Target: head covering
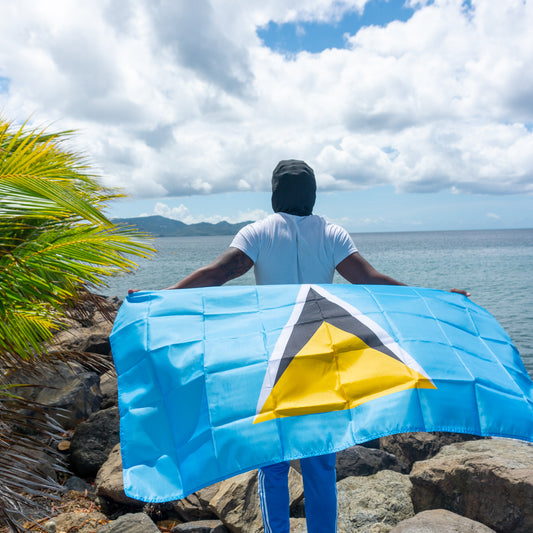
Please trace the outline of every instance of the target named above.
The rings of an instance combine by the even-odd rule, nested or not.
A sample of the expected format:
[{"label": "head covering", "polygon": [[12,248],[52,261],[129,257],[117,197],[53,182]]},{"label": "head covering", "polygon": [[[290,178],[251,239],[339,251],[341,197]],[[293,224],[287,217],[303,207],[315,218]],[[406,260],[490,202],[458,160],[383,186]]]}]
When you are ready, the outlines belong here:
[{"label": "head covering", "polygon": [[316,197],[316,182],[314,172],[305,162],[298,160],[284,160],[279,162],[273,172],[272,179],[272,205],[274,212],[281,212],[295,215],[304,216],[311,215]]}]

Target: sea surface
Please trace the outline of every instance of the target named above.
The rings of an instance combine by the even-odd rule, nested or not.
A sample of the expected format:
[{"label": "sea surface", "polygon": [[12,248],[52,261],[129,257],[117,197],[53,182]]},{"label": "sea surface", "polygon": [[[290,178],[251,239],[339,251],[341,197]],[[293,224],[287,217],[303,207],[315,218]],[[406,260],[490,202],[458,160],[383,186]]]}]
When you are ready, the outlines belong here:
[{"label": "sea surface", "polygon": [[[370,233],[351,234],[359,251],[378,270],[409,285],[442,289],[461,288],[472,293],[471,299],[494,315],[510,336],[520,353],[529,374],[533,377],[533,229],[508,230]],[[138,260],[139,266],[135,273],[108,280],[108,288],[98,288],[99,293],[124,298],[129,288],[148,290],[165,288],[212,260],[228,247],[232,239],[229,235],[212,237],[171,237],[155,239],[154,246],[159,252],[150,260]],[[253,270],[230,284],[251,285],[255,284]],[[344,283],[343,279],[337,273],[333,282]]]}]

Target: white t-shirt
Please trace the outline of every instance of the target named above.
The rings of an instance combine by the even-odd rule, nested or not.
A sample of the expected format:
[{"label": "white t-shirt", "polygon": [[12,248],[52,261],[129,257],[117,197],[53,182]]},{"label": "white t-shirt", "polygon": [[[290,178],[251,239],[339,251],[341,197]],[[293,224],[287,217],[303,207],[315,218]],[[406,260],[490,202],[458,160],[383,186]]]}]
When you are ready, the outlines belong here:
[{"label": "white t-shirt", "polygon": [[349,234],[340,226],[326,222],[322,217],[314,215],[304,216],[291,215],[284,213],[276,213],[264,219],[248,225],[241,229],[233,240],[230,246],[237,248],[250,257],[254,263],[256,281],[258,285],[309,283],[332,283],[335,268],[340,262],[357,250]]}]

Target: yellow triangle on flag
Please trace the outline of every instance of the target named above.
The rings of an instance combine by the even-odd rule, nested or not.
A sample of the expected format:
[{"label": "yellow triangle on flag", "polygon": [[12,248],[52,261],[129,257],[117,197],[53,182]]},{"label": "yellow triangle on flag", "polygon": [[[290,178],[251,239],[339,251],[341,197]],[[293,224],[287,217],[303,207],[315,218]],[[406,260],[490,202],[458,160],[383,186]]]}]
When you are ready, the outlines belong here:
[{"label": "yellow triangle on flag", "polygon": [[403,363],[368,346],[359,338],[324,321],[311,339],[293,359],[272,390],[254,423],[270,420],[275,418],[350,409],[365,402],[396,392],[412,388],[435,388],[432,382],[424,376]]},{"label": "yellow triangle on flag", "polygon": [[[341,300],[336,299],[323,290],[309,290],[304,304],[300,306],[298,313],[293,320],[284,350],[277,361],[277,374],[274,381],[266,391],[263,385],[263,398],[260,402],[254,423],[280,418],[349,409],[383,396],[412,388],[436,388],[416,362],[390,339],[383,345],[383,339],[387,334],[366,317],[363,325],[361,313],[355,316],[353,308]],[[322,318],[317,317],[317,308],[326,317]]]}]

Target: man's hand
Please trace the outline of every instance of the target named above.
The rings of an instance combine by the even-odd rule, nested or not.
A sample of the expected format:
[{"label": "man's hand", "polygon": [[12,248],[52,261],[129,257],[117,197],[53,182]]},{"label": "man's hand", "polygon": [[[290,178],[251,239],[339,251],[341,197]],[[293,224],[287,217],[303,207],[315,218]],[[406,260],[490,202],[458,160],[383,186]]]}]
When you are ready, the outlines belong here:
[{"label": "man's hand", "polygon": [[454,288],[449,290],[449,292],[451,292],[461,294],[467,297],[471,297],[471,293],[465,290],[461,289],[457,289]]}]

